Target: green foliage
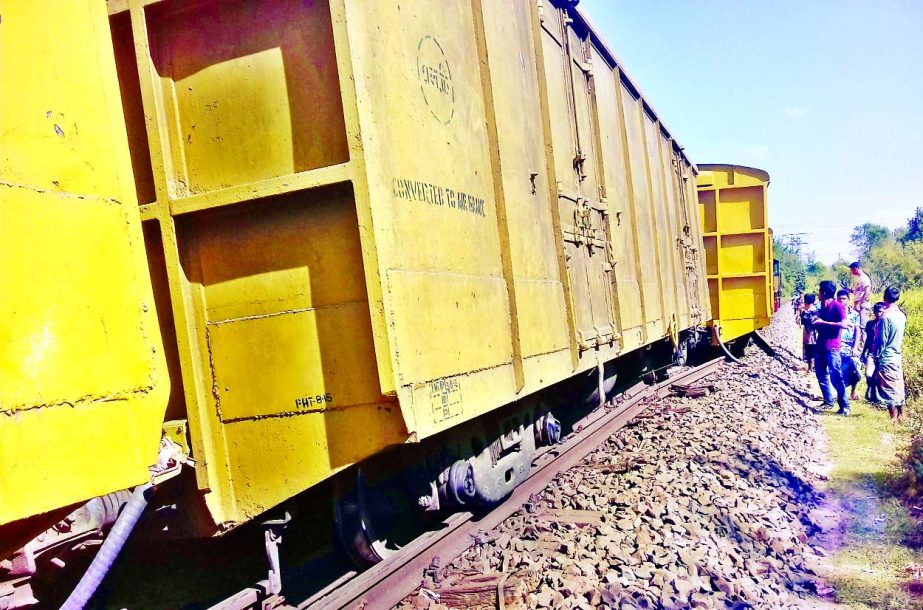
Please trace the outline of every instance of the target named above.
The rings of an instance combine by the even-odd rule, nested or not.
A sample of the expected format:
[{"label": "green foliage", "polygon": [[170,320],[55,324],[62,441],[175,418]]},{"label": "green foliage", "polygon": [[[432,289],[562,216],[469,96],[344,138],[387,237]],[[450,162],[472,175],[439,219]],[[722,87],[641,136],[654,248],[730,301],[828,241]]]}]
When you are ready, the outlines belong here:
[{"label": "green foliage", "polygon": [[900,238],[902,242],[923,242],[923,207],[916,207],[914,214],[908,221],[906,231]]},{"label": "green foliage", "polygon": [[829,268],[821,262],[815,260],[811,253],[805,266],[805,292],[812,293],[816,293],[820,282],[826,279],[831,279],[832,274]]},{"label": "green foliage", "polygon": [[872,280],[872,288],[874,292],[879,292],[888,286],[895,285],[904,289],[923,285],[923,265],[921,265],[921,254],[923,254],[923,245],[919,242],[910,242],[902,244],[892,239],[887,239],[869,251],[866,266]]},{"label": "green foliage", "polygon": [[899,304],[907,317],[907,324],[902,351],[904,359],[904,372],[907,389],[910,396],[916,398],[923,398],[923,288],[919,288],[903,293]]},{"label": "green foliage", "polygon": [[[871,223],[866,223],[855,227],[849,240],[855,248],[865,271],[871,277],[873,293],[881,293],[887,286],[895,285],[904,290],[923,286],[923,207],[918,207],[906,226],[892,232],[886,227]],[[786,296],[816,291],[818,284],[824,279],[833,279],[840,287],[851,288],[854,280],[848,267],[849,261],[839,260],[829,267],[816,260],[812,254],[802,259],[795,249],[774,239],[775,257],[780,261],[783,292]]]},{"label": "green foliage", "polygon": [[835,262],[831,267],[831,269],[836,278],[836,282],[840,288],[851,288],[853,281],[853,276],[847,262],[841,260]]},{"label": "green foliage", "polygon": [[861,260],[865,259],[869,254],[872,249],[888,240],[891,236],[891,232],[887,227],[871,223],[865,223],[854,228],[850,238],[850,242],[855,248]]},{"label": "green foliage", "polygon": [[825,274],[826,270],[824,264],[818,261],[814,261],[809,263],[806,267],[806,274],[814,276],[820,276]]},{"label": "green foliage", "polygon": [[778,238],[773,238],[774,250],[774,256],[780,263],[780,270],[782,278],[782,290],[783,298],[787,298],[804,293],[806,286],[806,281],[805,264],[800,257],[794,248],[781,242]]},{"label": "green foliage", "polygon": [[923,404],[923,347],[923,287],[903,292],[899,305],[907,316],[907,324],[902,349],[904,373],[908,402],[905,412],[909,419],[911,440],[901,456],[903,465],[903,475],[899,482],[900,492],[916,505],[923,497],[923,415],[920,408]]}]

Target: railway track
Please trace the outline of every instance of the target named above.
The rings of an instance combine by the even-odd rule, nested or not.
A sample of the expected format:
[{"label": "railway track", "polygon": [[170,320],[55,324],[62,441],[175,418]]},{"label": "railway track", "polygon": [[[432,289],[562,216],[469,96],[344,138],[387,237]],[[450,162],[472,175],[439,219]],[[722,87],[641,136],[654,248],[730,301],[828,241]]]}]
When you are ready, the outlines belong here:
[{"label": "railway track", "polygon": [[575,466],[614,433],[638,416],[649,406],[651,398],[667,396],[675,385],[693,383],[718,370],[724,360],[719,358],[681,373],[654,385],[637,384],[619,396],[614,404],[590,414],[576,425],[572,434],[560,444],[545,449],[535,460],[529,478],[503,502],[484,514],[468,512],[455,513],[445,520],[442,529],[428,532],[415,540],[393,557],[363,572],[349,572],[307,599],[295,604],[278,596],[264,597],[265,583],[258,588],[247,589],[214,606],[209,610],[244,610],[252,608],[290,610],[335,610],[344,609],[383,610],[392,608],[420,586],[427,573],[446,565],[459,556],[484,532],[492,530],[510,516],[528,504],[534,494],[540,493],[559,474]]}]

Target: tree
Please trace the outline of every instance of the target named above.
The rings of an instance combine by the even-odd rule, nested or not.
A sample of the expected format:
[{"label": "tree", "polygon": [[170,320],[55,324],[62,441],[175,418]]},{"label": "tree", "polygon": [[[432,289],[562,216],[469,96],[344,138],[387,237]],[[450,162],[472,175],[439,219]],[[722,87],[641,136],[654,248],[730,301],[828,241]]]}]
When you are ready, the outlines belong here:
[{"label": "tree", "polygon": [[920,285],[923,281],[923,268],[920,257],[923,251],[918,242],[906,245],[890,240],[871,249],[868,255],[868,266],[872,283],[872,290],[876,293],[891,285],[907,288]]},{"label": "tree", "polygon": [[804,264],[795,248],[782,242],[777,238],[774,237],[774,255],[780,264],[780,271],[782,278],[782,291],[784,296],[800,294],[804,291],[805,285]]},{"label": "tree", "polygon": [[805,276],[804,280],[805,286],[805,292],[812,293],[816,292],[820,282],[825,279],[829,279],[830,272],[827,266],[816,259],[813,252],[807,255],[807,261],[805,267]]},{"label": "tree", "polygon": [[806,287],[806,276],[803,267],[797,271],[795,275],[793,294],[804,294]]},{"label": "tree", "polygon": [[853,281],[851,271],[848,265],[850,263],[840,260],[831,265],[831,270],[834,274],[837,282],[840,288],[851,288]]},{"label": "tree", "polygon": [[891,232],[887,227],[871,223],[866,223],[855,227],[850,237],[850,242],[855,248],[858,256],[861,260],[867,258],[871,250],[885,242],[891,237]]},{"label": "tree", "polygon": [[915,210],[914,215],[908,220],[906,232],[900,240],[905,243],[910,242],[923,242],[923,207],[917,207]]},{"label": "tree", "polygon": [[806,267],[806,271],[808,275],[815,276],[823,276],[827,270],[825,266],[822,262],[814,260],[808,263]]}]

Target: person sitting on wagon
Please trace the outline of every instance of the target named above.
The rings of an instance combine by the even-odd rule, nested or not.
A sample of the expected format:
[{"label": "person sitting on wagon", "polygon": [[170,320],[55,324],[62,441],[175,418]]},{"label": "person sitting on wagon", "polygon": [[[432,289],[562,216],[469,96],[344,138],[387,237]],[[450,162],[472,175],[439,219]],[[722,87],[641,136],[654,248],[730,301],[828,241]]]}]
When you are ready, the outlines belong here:
[{"label": "person sitting on wagon", "polygon": [[860,313],[860,318],[863,325],[867,323],[871,318],[871,281],[867,273],[862,270],[860,262],[856,261],[849,265],[851,273],[854,277],[853,289],[853,300],[855,309]]}]

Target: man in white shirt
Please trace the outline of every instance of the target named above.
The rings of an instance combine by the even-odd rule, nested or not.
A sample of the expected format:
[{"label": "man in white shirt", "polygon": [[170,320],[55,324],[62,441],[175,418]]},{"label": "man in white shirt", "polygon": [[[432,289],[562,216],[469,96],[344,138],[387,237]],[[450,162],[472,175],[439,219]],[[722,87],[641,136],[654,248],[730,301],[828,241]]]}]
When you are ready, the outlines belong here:
[{"label": "man in white shirt", "polygon": [[859,312],[860,316],[860,321],[863,328],[870,318],[871,314],[871,281],[867,273],[862,270],[860,262],[852,262],[849,267],[854,278],[853,283],[853,303],[855,310]]}]

